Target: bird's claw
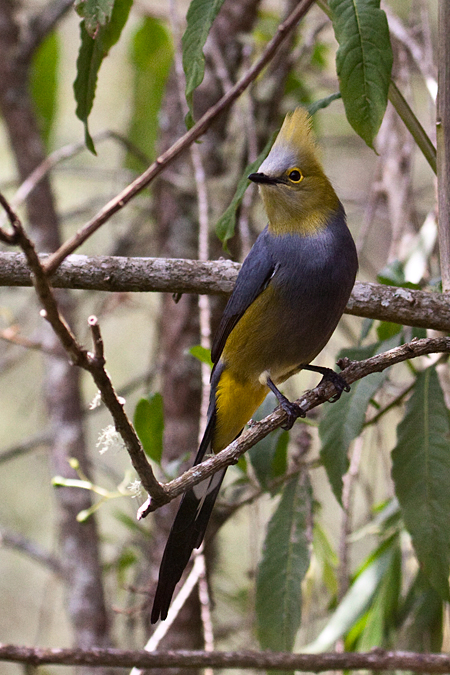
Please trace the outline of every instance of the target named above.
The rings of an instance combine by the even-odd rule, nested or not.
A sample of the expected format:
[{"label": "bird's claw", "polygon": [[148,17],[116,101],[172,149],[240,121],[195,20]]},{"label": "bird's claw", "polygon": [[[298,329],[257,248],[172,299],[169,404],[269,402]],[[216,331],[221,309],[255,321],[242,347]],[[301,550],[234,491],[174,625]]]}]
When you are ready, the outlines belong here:
[{"label": "bird's claw", "polygon": [[338,373],[330,369],[330,371],[325,374],[322,381],[328,381],[332,383],[336,391],[336,392],[329,400],[329,402],[334,402],[338,401],[342,393],[350,391],[350,387],[344,378]]},{"label": "bird's claw", "polygon": [[283,409],[287,416],[287,421],[280,427],[284,430],[290,430],[295,422],[299,417],[305,417],[306,415],[305,411],[296,403],[290,401],[287,399],[280,403],[281,408]]}]

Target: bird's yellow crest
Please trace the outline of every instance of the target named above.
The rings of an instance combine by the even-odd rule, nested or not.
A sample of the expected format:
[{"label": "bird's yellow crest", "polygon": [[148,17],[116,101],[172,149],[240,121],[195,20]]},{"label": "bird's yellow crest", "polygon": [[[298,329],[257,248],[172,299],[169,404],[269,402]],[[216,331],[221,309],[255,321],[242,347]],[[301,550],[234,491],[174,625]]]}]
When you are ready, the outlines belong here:
[{"label": "bird's yellow crest", "polygon": [[285,118],[279,133],[273,147],[282,145],[290,148],[301,149],[306,153],[308,152],[313,154],[317,151],[315,140],[312,131],[312,121],[309,115],[305,109],[298,107],[292,113],[288,113]]}]

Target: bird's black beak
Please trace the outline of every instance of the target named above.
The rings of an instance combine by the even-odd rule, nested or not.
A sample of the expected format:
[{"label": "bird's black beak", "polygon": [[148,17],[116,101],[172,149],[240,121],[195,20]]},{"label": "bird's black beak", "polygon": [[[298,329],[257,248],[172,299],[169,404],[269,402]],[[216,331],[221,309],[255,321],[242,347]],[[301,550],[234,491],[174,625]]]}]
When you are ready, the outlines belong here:
[{"label": "bird's black beak", "polygon": [[253,173],[248,176],[248,179],[258,184],[264,184],[275,185],[279,183],[278,179],[270,177],[263,173]]}]

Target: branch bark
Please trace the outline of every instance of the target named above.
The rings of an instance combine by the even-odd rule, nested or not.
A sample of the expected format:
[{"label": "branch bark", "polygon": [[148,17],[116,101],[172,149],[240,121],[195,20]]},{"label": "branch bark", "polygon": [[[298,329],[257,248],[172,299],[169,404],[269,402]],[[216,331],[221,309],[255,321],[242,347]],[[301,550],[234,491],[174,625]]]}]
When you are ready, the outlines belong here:
[{"label": "branch bark", "polygon": [[129,668],[133,667],[144,668],[218,668],[299,671],[304,672],[319,672],[335,670],[366,670],[381,671],[406,670],[414,672],[448,673],[450,669],[450,656],[446,654],[433,654],[396,651],[385,651],[377,648],[370,652],[351,653],[296,654],[276,652],[253,652],[249,651],[225,652],[210,652],[181,650],[165,652],[153,652],[112,649],[92,649],[88,650],[72,649],[46,649],[0,644],[0,660],[29,664],[35,666],[49,664],[72,665],[98,667],[103,666]]},{"label": "branch bark", "polygon": [[[228,260],[202,261],[170,258],[145,258],[72,255],[64,261],[51,278],[52,287],[117,292],[155,292],[217,294],[228,295],[232,290],[241,264]],[[444,294],[388,286],[364,282],[356,282],[345,312],[352,315],[448,332],[450,328],[450,305]],[[23,253],[0,253],[0,286],[32,286],[31,276]]]}]

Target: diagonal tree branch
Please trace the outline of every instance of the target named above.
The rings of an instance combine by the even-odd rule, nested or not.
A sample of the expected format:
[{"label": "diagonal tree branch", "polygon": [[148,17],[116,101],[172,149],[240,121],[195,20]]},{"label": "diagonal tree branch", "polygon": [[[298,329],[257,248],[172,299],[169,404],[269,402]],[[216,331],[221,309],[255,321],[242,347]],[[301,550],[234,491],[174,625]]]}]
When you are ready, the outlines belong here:
[{"label": "diagonal tree branch", "polygon": [[[193,467],[165,485],[165,498],[170,501],[223,468],[236,463],[243,454],[271,432],[286,422],[286,412],[278,407],[274,412],[261,421],[253,425],[225,449],[214,456]],[[409,359],[433,353],[450,353],[450,338],[442,338],[414,340],[395,348],[362,361],[351,361],[343,358],[338,364],[342,369],[341,375],[349,385],[358,380],[374,372],[380,372],[391,366]],[[336,392],[333,384],[329,382],[319,383],[315,389],[307,391],[296,403],[306,412],[329,400]],[[161,506],[161,501],[152,502],[150,497],[140,508],[138,512],[138,518],[143,518]]]},{"label": "diagonal tree branch", "polygon": [[0,547],[10,548],[22,552],[31,558],[44,565],[51,571],[60,577],[64,579],[64,569],[59,559],[43,549],[37,544],[31,541],[22,535],[12,531],[0,528]]},{"label": "diagonal tree branch", "polygon": [[45,6],[35,15],[31,17],[28,23],[28,30],[27,35],[21,46],[19,58],[23,61],[28,62],[42,42],[49,34],[55,26],[74,4],[73,0],[52,0],[54,1]]},{"label": "diagonal tree branch", "polygon": [[0,193],[0,203],[7,213],[13,233],[8,233],[0,228],[0,239],[6,243],[19,245],[23,250],[33,277],[35,289],[43,308],[40,313],[49,323],[73,363],[89,372],[93,378],[101,394],[102,399],[113,417],[116,429],[123,439],[132,463],[138,474],[144,487],[157,500],[166,501],[164,489],[156,479],[136,433],[125,412],[123,402],[118,398],[108,374],[105,369],[105,362],[100,331],[96,317],[90,317],[88,322],[91,328],[94,345],[94,355],[81,347],[59,311],[57,303],[39,258],[30,239],[26,235],[19,220],[4,197]]}]

